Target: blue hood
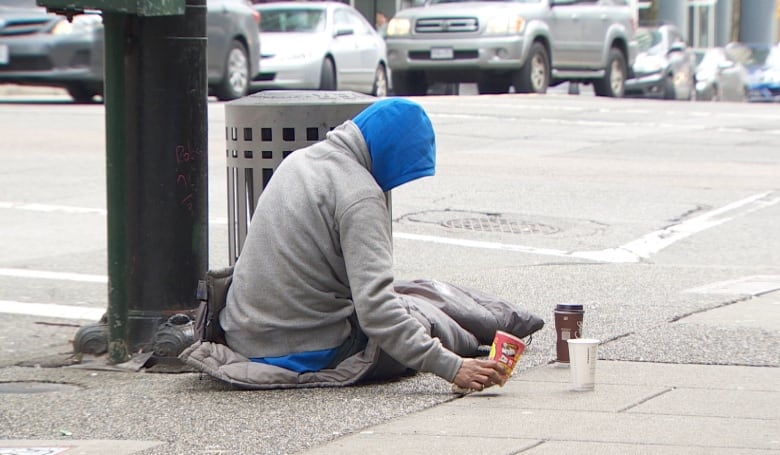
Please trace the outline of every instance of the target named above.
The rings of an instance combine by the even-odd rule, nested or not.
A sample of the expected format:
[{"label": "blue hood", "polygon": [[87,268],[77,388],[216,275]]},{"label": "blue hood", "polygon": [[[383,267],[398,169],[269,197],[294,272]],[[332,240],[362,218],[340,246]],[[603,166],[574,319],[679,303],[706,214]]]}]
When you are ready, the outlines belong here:
[{"label": "blue hood", "polygon": [[381,188],[385,192],[417,178],[435,175],[435,137],[431,122],[424,110],[419,104],[403,98],[385,98],[374,103],[356,116],[353,120],[365,139],[372,162],[371,173]]}]

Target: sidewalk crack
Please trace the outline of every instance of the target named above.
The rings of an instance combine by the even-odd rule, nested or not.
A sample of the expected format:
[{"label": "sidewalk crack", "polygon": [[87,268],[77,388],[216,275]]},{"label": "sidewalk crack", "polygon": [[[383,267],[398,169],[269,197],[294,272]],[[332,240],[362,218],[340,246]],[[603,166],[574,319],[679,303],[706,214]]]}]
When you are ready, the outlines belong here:
[{"label": "sidewalk crack", "polygon": [[671,387],[654,394],[640,400],[621,409],[617,410],[617,413],[622,413],[627,411],[651,400],[676,389],[676,387]]}]

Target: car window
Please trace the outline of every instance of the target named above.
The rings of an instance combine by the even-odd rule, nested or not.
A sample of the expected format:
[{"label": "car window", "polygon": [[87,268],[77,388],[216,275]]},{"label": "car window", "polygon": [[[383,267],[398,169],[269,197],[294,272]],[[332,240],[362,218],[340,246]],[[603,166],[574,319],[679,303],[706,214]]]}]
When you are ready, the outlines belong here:
[{"label": "car window", "polygon": [[356,13],[352,11],[345,10],[346,14],[346,19],[353,30],[355,35],[365,35],[370,33],[369,27],[366,21],[363,20],[361,16]]},{"label": "car window", "polygon": [[320,32],[325,30],[325,11],[320,9],[264,9],[261,13],[261,20],[260,27],[263,32]]},{"label": "car window", "polygon": [[351,11],[344,9],[337,9],[334,14],[334,24],[336,30],[353,30],[355,34],[360,34],[364,31],[363,26],[360,22],[355,20],[356,18],[352,16]]},{"label": "car window", "polygon": [[635,38],[637,42],[639,52],[642,52],[652,54],[661,54],[665,53],[663,46],[663,37],[660,31],[653,29],[639,29],[636,33]]},{"label": "car window", "polygon": [[720,63],[726,60],[724,56],[719,52],[712,50],[713,51],[699,52],[696,53],[696,62],[699,68],[704,69],[713,70],[717,68]]},{"label": "car window", "polygon": [[349,28],[349,20],[345,10],[336,10],[334,14],[334,24],[336,29],[340,29]]}]

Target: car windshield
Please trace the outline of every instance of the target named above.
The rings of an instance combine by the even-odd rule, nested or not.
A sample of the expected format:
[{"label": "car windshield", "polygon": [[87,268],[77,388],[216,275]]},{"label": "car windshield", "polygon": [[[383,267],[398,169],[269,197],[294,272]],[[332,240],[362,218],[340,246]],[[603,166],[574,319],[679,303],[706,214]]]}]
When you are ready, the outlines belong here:
[{"label": "car windshield", "polygon": [[0,7],[26,8],[37,8],[38,6],[35,0],[3,0],[0,3]]},{"label": "car windshield", "polygon": [[663,54],[664,50],[662,45],[663,41],[663,37],[660,31],[653,29],[639,29],[636,33],[636,40],[638,44],[638,48],[639,52],[651,54]]},{"label": "car windshield", "polygon": [[708,71],[712,71],[717,70],[720,63],[726,60],[722,53],[714,51],[695,51],[696,63],[698,70]]},{"label": "car windshield", "polygon": [[265,9],[261,11],[261,18],[260,29],[264,32],[320,32],[325,30],[325,11],[321,9]]}]

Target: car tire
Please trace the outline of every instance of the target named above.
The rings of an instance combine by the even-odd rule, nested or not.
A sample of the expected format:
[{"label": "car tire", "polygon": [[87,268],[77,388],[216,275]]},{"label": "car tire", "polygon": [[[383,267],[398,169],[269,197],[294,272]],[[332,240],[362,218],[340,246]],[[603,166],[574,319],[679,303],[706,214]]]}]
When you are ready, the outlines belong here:
[{"label": "car tire", "polygon": [[546,49],[540,42],[535,42],[531,46],[527,60],[523,67],[514,74],[512,82],[516,93],[532,93],[545,94],[550,82],[550,66],[548,54]]},{"label": "car tire", "polygon": [[222,79],[219,84],[215,87],[215,94],[218,99],[222,101],[227,101],[242,97],[246,95],[248,91],[250,80],[250,68],[248,56],[248,52],[243,44],[237,40],[233,40],[226,57],[225,66]]},{"label": "car tire", "polygon": [[419,72],[393,71],[392,74],[393,90],[395,95],[400,96],[426,96],[428,89],[428,84],[424,74]]},{"label": "car tire", "polygon": [[74,83],[75,84],[70,84],[65,87],[67,92],[73,99],[75,103],[82,104],[87,104],[95,102],[94,97],[101,94],[100,92],[93,89],[86,84],[82,84]]},{"label": "car tire", "polygon": [[483,73],[477,82],[477,86],[479,94],[501,94],[508,93],[511,82],[508,76],[500,74]]},{"label": "car tire", "polygon": [[385,67],[383,64],[379,64],[375,72],[374,80],[371,94],[376,97],[386,97],[388,92],[388,87],[387,72]]},{"label": "car tire", "polygon": [[717,85],[713,85],[712,87],[712,91],[710,99],[710,101],[721,101],[720,90],[718,86]]},{"label": "car tire", "polygon": [[673,75],[667,75],[664,79],[662,86],[662,98],[665,100],[676,100],[676,92],[674,84],[674,79]]},{"label": "car tire", "polygon": [[328,57],[326,57],[323,61],[321,68],[320,81],[319,90],[332,91],[337,89],[337,79],[335,67],[333,60]]},{"label": "car tire", "polygon": [[624,96],[625,92],[625,84],[627,72],[626,59],[622,52],[616,48],[611,48],[608,55],[606,68],[604,77],[593,82],[594,91],[597,96],[620,98]]},{"label": "car tire", "polygon": [[738,101],[745,102],[749,102],[750,100],[750,96],[748,87],[743,87],[741,99]]}]

